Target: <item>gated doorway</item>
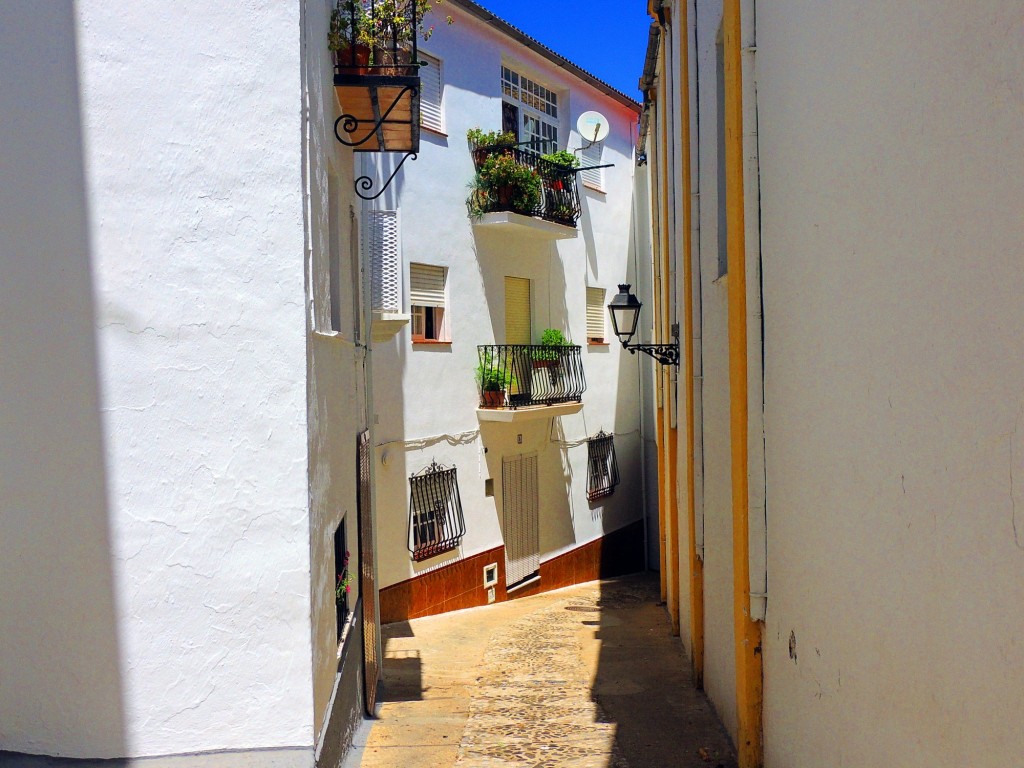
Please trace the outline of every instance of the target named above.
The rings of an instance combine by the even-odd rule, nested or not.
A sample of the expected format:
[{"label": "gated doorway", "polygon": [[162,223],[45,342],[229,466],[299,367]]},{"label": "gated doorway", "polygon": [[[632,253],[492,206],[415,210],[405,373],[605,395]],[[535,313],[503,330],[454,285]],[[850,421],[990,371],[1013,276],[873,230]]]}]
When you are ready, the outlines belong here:
[{"label": "gated doorway", "polygon": [[519,455],[503,459],[502,467],[503,530],[505,539],[506,579],[507,587],[512,588],[536,576],[539,572],[539,503],[537,473],[537,453]]}]

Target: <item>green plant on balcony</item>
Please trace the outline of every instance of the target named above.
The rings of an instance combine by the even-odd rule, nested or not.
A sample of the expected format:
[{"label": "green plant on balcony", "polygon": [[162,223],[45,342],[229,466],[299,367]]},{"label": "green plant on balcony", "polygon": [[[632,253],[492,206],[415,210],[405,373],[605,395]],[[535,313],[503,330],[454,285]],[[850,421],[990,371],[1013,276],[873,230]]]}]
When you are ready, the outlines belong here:
[{"label": "green plant on balcony", "polygon": [[532,350],[532,357],[535,367],[551,367],[558,361],[560,354],[559,347],[566,347],[571,344],[561,331],[549,327],[542,332],[540,346]]},{"label": "green plant on balcony", "polygon": [[472,216],[477,217],[487,212],[500,211],[511,211],[531,216],[541,204],[541,176],[535,169],[518,161],[514,155],[490,154],[480,165],[473,181],[470,186],[471,193],[467,203]]},{"label": "green plant on balcony", "polygon": [[516,379],[511,370],[510,360],[500,360],[493,352],[485,351],[475,370],[476,380],[482,394],[482,399],[484,407],[499,407],[505,404],[505,393],[516,385]]},{"label": "green plant on balcony", "polygon": [[470,145],[473,149],[495,147],[515,147],[518,142],[514,133],[506,131],[484,131],[477,126],[467,131],[467,139]]},{"label": "green plant on balcony", "polygon": [[562,166],[567,169],[574,169],[580,167],[580,160],[576,154],[567,150],[559,150],[553,153],[541,155],[541,158],[557,166]]},{"label": "green plant on balcony", "polygon": [[[328,37],[328,50],[339,54],[339,59],[344,63],[354,45],[357,65],[362,66],[369,63],[391,65],[401,63],[394,60],[396,50],[403,52],[416,33],[425,41],[429,39],[436,28],[428,19],[435,5],[441,5],[445,0],[339,0],[338,4],[332,9]],[[412,13],[413,1],[416,9],[416,23],[414,29]],[[447,15],[446,21],[450,26],[454,20]]]}]

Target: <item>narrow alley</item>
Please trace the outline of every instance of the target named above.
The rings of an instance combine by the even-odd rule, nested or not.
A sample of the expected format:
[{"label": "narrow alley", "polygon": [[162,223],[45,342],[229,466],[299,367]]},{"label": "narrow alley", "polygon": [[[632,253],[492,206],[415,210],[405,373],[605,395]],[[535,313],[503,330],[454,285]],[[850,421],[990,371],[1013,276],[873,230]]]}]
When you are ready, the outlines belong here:
[{"label": "narrow alley", "polygon": [[726,735],[704,695],[693,688],[688,661],[678,638],[671,636],[667,614],[658,601],[657,577],[647,574],[584,584],[500,604],[384,626],[384,675],[379,719],[364,726],[348,759],[347,768],[440,768],[444,766],[576,766],[580,768],[656,768],[660,766],[734,768],[736,763]]}]

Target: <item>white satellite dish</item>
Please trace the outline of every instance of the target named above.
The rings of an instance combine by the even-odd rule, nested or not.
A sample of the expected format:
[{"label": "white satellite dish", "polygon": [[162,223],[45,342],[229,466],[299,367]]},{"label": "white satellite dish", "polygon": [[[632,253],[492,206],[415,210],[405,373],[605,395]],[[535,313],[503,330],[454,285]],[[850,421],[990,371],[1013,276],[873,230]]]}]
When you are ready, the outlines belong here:
[{"label": "white satellite dish", "polygon": [[587,111],[580,115],[577,122],[577,129],[584,141],[590,144],[602,141],[608,136],[609,132],[608,120],[601,114],[595,111]]}]

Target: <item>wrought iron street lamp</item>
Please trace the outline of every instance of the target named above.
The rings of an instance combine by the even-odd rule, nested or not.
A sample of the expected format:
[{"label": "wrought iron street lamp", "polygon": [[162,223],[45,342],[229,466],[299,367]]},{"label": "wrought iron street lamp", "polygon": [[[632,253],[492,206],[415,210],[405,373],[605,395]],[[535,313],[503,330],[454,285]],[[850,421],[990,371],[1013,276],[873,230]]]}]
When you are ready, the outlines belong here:
[{"label": "wrought iron street lamp", "polygon": [[646,353],[663,365],[679,365],[680,352],[678,340],[678,324],[672,324],[672,334],[676,341],[671,344],[629,344],[636,332],[642,303],[630,292],[631,284],[620,284],[618,293],[608,305],[613,331],[625,348],[634,354],[638,351]]}]

